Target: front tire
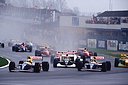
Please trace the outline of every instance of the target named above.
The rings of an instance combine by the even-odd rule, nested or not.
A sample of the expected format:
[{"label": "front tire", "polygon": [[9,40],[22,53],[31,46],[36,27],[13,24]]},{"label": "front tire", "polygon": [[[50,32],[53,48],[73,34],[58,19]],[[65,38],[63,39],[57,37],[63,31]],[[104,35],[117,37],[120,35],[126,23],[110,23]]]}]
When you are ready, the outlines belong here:
[{"label": "front tire", "polygon": [[49,69],[49,63],[47,62],[42,62],[42,67],[43,71],[48,71]]},{"label": "front tire", "polygon": [[15,72],[11,70],[15,70],[15,62],[10,62],[9,67],[9,71],[11,72]]},{"label": "front tire", "polygon": [[119,58],[115,58],[114,65],[114,67],[118,67],[119,62]]}]

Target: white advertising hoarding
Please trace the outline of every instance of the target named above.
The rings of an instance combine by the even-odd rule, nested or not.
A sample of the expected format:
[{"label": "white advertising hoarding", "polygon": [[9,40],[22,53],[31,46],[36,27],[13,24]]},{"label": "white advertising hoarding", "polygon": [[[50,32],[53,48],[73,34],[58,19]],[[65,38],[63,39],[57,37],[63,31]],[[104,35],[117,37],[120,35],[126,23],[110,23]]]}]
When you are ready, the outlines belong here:
[{"label": "white advertising hoarding", "polygon": [[91,48],[96,48],[97,42],[97,40],[95,39],[88,39],[87,44],[88,42],[88,47]]},{"label": "white advertising hoarding", "polygon": [[107,50],[117,50],[118,46],[118,41],[116,40],[107,40]]},{"label": "white advertising hoarding", "polygon": [[105,48],[105,41],[98,41],[98,48]]},{"label": "white advertising hoarding", "polygon": [[125,43],[125,44],[121,42],[120,44],[119,42],[119,50],[126,51],[128,51],[128,42]]}]

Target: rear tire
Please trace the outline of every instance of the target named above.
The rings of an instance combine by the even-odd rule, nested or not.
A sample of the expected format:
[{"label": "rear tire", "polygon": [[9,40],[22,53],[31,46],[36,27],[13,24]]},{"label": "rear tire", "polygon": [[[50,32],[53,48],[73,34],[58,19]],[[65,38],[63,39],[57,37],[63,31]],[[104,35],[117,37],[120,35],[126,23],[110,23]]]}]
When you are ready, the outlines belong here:
[{"label": "rear tire", "polygon": [[4,43],[3,44],[2,42],[1,47],[4,48]]},{"label": "rear tire", "polygon": [[49,69],[49,63],[47,62],[42,62],[42,67],[43,71],[48,71]]},{"label": "rear tire", "polygon": [[83,66],[83,63],[79,61],[79,62],[76,63],[77,65],[78,72],[79,70],[80,72]]},{"label": "rear tire", "polygon": [[15,62],[10,62],[9,67],[9,71],[11,72],[15,72],[11,70],[15,70]]},{"label": "rear tire", "polygon": [[35,63],[34,70],[35,73],[40,73],[41,68],[40,63]]},{"label": "rear tire", "polygon": [[15,47],[13,45],[12,47],[12,51],[14,52],[15,51]]},{"label": "rear tire", "polygon": [[106,62],[103,62],[101,67],[101,71],[104,72],[108,71],[107,70],[107,66]]},{"label": "rear tire", "polygon": [[58,60],[56,59],[54,59],[53,63],[53,67],[56,68],[57,68]]},{"label": "rear tire", "polygon": [[119,58],[115,58],[114,67],[118,67],[119,62]]},{"label": "rear tire", "polygon": [[107,69],[107,71],[110,71],[111,69],[111,62],[110,61],[106,61]]}]

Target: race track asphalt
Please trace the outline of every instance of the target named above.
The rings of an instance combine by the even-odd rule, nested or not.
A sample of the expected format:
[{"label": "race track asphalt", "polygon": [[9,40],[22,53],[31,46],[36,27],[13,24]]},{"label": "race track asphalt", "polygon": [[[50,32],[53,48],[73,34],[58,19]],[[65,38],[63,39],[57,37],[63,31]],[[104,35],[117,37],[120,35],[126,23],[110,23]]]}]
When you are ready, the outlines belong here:
[{"label": "race track asphalt", "polygon": [[[112,62],[112,70],[107,72],[96,72],[86,71],[78,72],[76,68],[53,68],[51,63],[50,65],[50,68],[48,72],[35,73],[25,72],[18,72],[10,73],[8,70],[8,68],[0,69],[0,85],[128,85],[128,68],[117,68],[113,67],[114,58],[109,57],[106,55],[104,56]],[[19,60],[26,60],[26,57],[29,55],[34,55],[34,50],[32,53],[22,52],[24,53],[18,52],[13,52],[12,53],[11,48],[7,47],[5,48],[0,48],[0,54],[1,56],[5,56],[10,59],[18,63]],[[49,61],[50,61],[50,58],[44,58],[44,60]]]}]

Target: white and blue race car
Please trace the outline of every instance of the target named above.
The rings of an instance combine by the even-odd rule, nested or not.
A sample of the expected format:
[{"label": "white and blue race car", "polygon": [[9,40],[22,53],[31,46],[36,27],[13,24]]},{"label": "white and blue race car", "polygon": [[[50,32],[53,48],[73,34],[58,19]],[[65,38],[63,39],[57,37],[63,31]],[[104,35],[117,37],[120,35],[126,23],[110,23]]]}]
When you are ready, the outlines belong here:
[{"label": "white and blue race car", "polygon": [[38,73],[42,70],[43,71],[48,71],[49,69],[49,63],[47,61],[43,61],[43,58],[38,56],[29,56],[27,59],[27,61],[19,61],[18,65],[14,64],[16,63],[11,61],[9,65],[9,71],[12,72],[18,72],[16,71],[23,72],[33,72]]},{"label": "white and blue race car", "polygon": [[104,72],[112,70],[111,69],[111,62],[109,61],[104,61],[105,58],[102,56],[89,56],[91,57],[87,57],[83,60],[82,58],[78,58],[76,63],[77,65],[78,72],[79,71],[85,70],[90,71],[99,71]]}]

